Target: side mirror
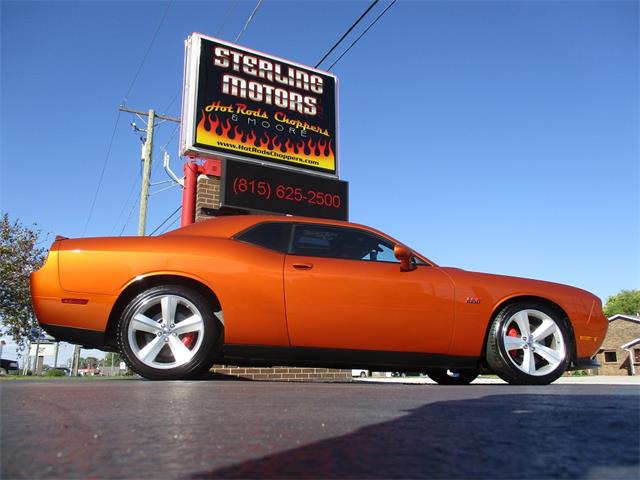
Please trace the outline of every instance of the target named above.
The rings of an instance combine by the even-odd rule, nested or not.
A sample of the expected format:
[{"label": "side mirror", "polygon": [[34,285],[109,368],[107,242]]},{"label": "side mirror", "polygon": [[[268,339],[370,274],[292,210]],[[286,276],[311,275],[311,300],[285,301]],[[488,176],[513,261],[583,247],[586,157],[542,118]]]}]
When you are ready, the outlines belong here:
[{"label": "side mirror", "polygon": [[412,251],[406,247],[398,244],[394,246],[394,254],[396,258],[400,261],[400,267],[401,271],[406,272],[410,271],[415,269],[415,265],[412,263],[412,259],[413,255]]}]

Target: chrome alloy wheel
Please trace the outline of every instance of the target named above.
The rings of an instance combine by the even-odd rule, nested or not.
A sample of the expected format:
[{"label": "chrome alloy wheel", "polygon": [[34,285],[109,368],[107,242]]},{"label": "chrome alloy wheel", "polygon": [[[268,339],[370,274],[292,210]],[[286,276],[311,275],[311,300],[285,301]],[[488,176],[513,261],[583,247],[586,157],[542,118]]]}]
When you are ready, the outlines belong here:
[{"label": "chrome alloy wheel", "polygon": [[181,296],[163,294],[149,299],[140,305],[132,315],[127,332],[129,344],[132,352],[139,361],[150,367],[158,369],[169,369],[182,366],[190,362],[201,346],[204,335],[204,321],[200,313],[193,303]]},{"label": "chrome alloy wheel", "polygon": [[519,370],[528,375],[537,376],[544,376],[556,370],[564,360],[566,356],[566,346],[562,332],[556,321],[544,312],[534,309],[526,309],[515,312],[504,324],[502,330],[502,336],[504,347],[512,364]]}]

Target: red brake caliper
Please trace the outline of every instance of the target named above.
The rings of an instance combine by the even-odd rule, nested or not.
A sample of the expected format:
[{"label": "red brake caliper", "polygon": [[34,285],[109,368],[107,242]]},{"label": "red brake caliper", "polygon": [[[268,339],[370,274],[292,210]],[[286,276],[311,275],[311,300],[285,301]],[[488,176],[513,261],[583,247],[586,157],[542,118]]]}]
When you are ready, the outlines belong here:
[{"label": "red brake caliper", "polygon": [[188,348],[192,345],[196,338],[196,332],[190,332],[180,337],[180,339],[184,345]]},{"label": "red brake caliper", "polygon": [[[513,337],[517,337],[519,336],[519,332],[516,328],[512,326],[507,331],[507,336]],[[511,350],[507,353],[514,358],[515,358],[517,354],[517,350]]]}]

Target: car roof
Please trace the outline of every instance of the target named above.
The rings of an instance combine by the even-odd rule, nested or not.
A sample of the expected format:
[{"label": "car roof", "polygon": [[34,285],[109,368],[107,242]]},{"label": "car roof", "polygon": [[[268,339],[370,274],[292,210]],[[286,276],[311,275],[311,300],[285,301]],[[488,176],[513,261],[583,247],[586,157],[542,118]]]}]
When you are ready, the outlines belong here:
[{"label": "car roof", "polygon": [[[396,244],[403,244],[394,238],[380,231],[368,226],[351,222],[318,218],[283,215],[226,215],[212,218],[194,223],[189,225],[166,233],[160,236],[205,236],[223,238],[229,238],[240,232],[241,232],[256,224],[268,222],[305,223],[358,228],[386,238]],[[417,256],[432,265],[437,266],[435,262],[415,251],[414,252]]]},{"label": "car roof", "polygon": [[185,236],[211,236],[223,238],[228,238],[239,232],[259,223],[268,222],[307,223],[340,226],[346,226],[364,229],[381,235],[390,238],[389,236],[370,227],[354,223],[342,221],[316,218],[293,216],[271,215],[229,215],[225,216],[215,217],[192,224],[166,233],[165,236],[171,236],[176,235]]}]

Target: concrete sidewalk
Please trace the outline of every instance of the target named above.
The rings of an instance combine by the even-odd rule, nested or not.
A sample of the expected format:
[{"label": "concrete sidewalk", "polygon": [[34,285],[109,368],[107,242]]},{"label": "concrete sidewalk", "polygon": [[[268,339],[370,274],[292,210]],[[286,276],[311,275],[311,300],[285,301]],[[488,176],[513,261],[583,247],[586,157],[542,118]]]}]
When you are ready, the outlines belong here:
[{"label": "concrete sidewalk", "polygon": [[[552,383],[557,384],[601,385],[635,385],[640,386],[640,376],[564,376]],[[363,382],[386,383],[411,384],[433,384],[437,383],[425,376],[415,377],[374,377],[363,378],[357,377],[352,380]],[[499,378],[491,376],[481,376],[472,382],[474,384],[507,384]]]}]

